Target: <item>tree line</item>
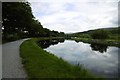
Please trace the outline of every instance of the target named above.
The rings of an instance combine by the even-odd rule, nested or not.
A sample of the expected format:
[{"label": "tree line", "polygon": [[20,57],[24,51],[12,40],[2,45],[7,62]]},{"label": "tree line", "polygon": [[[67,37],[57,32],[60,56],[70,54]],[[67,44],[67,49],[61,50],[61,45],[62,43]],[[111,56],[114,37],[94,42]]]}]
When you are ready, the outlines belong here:
[{"label": "tree line", "polygon": [[5,41],[10,41],[19,39],[23,38],[32,37],[61,37],[65,35],[64,32],[52,31],[46,28],[43,28],[43,27],[39,21],[35,19],[34,15],[32,14],[32,10],[30,6],[30,3],[28,2],[3,2],[2,5],[2,40]]}]

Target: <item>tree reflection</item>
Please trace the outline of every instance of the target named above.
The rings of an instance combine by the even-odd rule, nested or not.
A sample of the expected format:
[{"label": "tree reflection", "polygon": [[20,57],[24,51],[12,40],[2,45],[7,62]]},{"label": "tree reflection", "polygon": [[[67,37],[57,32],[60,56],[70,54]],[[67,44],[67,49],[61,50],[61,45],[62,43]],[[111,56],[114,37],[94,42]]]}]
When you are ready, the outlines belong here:
[{"label": "tree reflection", "polygon": [[42,48],[46,48],[50,46],[50,45],[54,45],[60,43],[58,42],[62,43],[66,40],[63,39],[49,39],[45,40],[41,40],[37,42],[40,47]]},{"label": "tree reflection", "polygon": [[103,53],[107,51],[108,46],[106,45],[95,44],[91,44],[90,46],[92,50],[96,51],[100,51],[98,52]]},{"label": "tree reflection", "polygon": [[76,40],[74,41],[78,43],[80,41]]}]

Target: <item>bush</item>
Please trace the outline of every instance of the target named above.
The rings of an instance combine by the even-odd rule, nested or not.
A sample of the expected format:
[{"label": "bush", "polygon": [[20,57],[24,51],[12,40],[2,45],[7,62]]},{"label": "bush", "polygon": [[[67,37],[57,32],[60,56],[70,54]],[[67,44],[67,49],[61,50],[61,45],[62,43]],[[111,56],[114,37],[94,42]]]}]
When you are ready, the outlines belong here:
[{"label": "bush", "polygon": [[80,35],[79,36],[79,37],[84,38],[90,38],[92,37],[88,34],[82,34]]},{"label": "bush", "polygon": [[108,31],[104,30],[97,30],[95,31],[90,34],[93,39],[105,39],[109,38],[109,34]]}]

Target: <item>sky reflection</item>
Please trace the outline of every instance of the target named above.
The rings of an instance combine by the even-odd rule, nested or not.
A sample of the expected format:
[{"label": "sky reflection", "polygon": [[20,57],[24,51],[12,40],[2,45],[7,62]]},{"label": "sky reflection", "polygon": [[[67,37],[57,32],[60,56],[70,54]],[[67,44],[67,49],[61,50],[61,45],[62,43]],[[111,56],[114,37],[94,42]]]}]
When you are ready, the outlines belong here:
[{"label": "sky reflection", "polygon": [[[106,49],[106,53],[105,51],[102,53],[99,51],[97,51],[91,48],[90,44],[87,44],[82,42],[76,43],[75,41],[69,40],[65,40],[65,42],[63,43],[59,43],[56,45],[52,45],[49,47],[45,49],[47,51],[52,53],[57,56],[62,58],[72,64],[78,64],[78,63],[83,65],[83,66],[91,71],[96,74],[107,77],[116,77],[118,73],[118,48],[116,47],[109,47],[108,45],[107,49],[105,46]],[[99,47],[98,49],[100,48],[98,44],[98,48]],[[103,46],[102,48],[104,51],[105,49],[103,49]]]}]

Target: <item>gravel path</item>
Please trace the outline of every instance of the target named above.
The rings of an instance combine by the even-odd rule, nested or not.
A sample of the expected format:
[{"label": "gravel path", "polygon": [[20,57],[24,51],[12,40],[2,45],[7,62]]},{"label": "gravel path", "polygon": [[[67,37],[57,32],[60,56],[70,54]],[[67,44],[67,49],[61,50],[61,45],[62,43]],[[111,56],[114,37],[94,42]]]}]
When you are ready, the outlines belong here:
[{"label": "gravel path", "polygon": [[2,52],[3,50],[2,55],[2,63],[3,61],[2,68],[2,78],[27,78],[27,74],[26,74],[24,69],[23,68],[23,64],[22,66],[21,59],[19,53],[19,48],[22,42],[26,40],[27,39],[22,39],[24,40],[20,40],[12,42],[7,43],[2,45]]}]

